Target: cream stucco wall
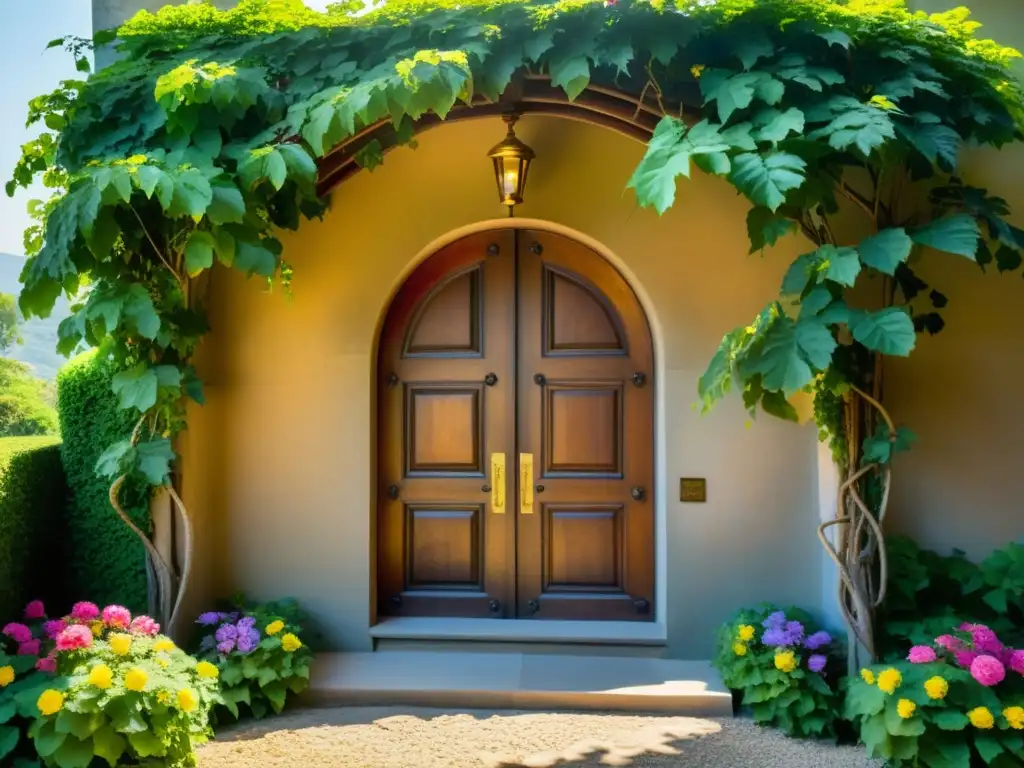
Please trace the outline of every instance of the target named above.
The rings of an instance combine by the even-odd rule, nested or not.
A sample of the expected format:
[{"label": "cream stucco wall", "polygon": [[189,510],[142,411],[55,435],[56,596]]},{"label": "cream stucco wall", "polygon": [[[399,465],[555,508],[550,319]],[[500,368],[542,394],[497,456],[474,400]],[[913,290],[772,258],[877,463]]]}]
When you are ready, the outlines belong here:
[{"label": "cream stucco wall", "polygon": [[[372,496],[372,373],[376,327],[394,289],[423,247],[452,230],[500,215],[486,152],[503,131],[495,118],[448,125],[421,135],[419,149],[393,151],[380,169],[355,176],[337,190],[324,223],[308,223],[285,239],[285,258],[294,268],[293,299],[228,271],[216,272],[210,288],[213,332],[201,355],[210,403],[194,413],[185,447],[184,492],[210,536],[197,592],[243,589],[260,598],[292,594],[309,606],[336,645],[352,649],[369,646]],[[663,218],[637,207],[624,185],[643,151],[642,145],[604,129],[554,118],[526,117],[517,133],[538,152],[521,216],[557,222],[601,243],[618,259],[648,304],[658,335],[663,377],[665,486],[656,491],[667,499],[667,619],[670,654],[681,656],[707,655],[714,626],[739,604],[767,598],[816,605],[820,598],[820,555],[813,531],[817,514],[815,429],[762,418],[751,426],[735,398],[704,418],[693,409],[697,380],[725,331],[750,318],[776,293],[783,270],[800,247],[794,239],[766,259],[747,255],[744,202],[722,181],[699,176],[681,189],[681,199]],[[678,477],[700,476],[708,479],[707,504],[680,504]]]}]

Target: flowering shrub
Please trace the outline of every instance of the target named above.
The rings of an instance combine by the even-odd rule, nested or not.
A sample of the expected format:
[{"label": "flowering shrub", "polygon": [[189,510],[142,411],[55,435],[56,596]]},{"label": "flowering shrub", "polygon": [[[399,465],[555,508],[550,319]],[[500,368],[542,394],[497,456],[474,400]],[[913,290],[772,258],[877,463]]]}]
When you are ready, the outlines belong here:
[{"label": "flowering shrub", "polygon": [[1005,645],[989,627],[978,624],[962,624],[957,631],[935,637],[930,644],[911,647],[904,661],[863,669],[860,679],[851,683],[846,700],[846,716],[856,725],[871,756],[886,758],[892,766],[920,766],[924,768],[968,768],[975,765],[1024,765],[1024,652]]},{"label": "flowering shrub", "polygon": [[299,625],[302,615],[293,600],[262,605],[240,606],[229,612],[209,612],[199,615],[197,622],[203,629],[198,656],[220,668],[222,706],[237,720],[242,714],[241,705],[245,705],[255,717],[261,718],[271,711],[281,713],[289,693],[298,694],[308,686],[311,651],[300,638],[301,629]]},{"label": "flowering shrub", "polygon": [[794,736],[813,736],[834,735],[839,699],[835,689],[841,667],[836,645],[830,635],[813,625],[808,615],[796,609],[780,610],[772,606],[763,606],[759,609],[742,611],[721,629],[714,663],[728,688],[742,692],[742,704],[751,707],[756,723],[773,725]]},{"label": "flowering shrub", "polygon": [[[48,620],[41,604],[30,603],[25,612],[31,623],[10,623],[1,630],[9,643],[17,643],[21,656],[15,657],[14,674],[28,670],[30,660],[35,670],[8,686],[19,689],[13,694],[14,712],[29,723],[27,731],[35,753],[45,765],[60,768],[86,768],[98,757],[111,766],[152,761],[167,768],[194,765],[194,747],[206,739],[209,732],[208,717],[211,707],[219,701],[216,666],[194,660],[159,633],[159,626],[147,616],[134,617],[122,606],[109,606],[102,610],[92,603],[80,602],[63,618]],[[0,715],[10,715],[11,705],[0,697]],[[0,680],[10,677],[0,665]],[[24,742],[18,750],[28,755]]]}]

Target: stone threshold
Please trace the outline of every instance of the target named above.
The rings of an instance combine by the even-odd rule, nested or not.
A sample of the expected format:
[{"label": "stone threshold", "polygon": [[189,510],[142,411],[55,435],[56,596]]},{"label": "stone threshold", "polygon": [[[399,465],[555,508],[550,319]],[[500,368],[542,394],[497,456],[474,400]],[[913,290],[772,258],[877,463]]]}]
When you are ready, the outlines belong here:
[{"label": "stone threshold", "polygon": [[390,617],[369,628],[369,635],[376,639],[559,643],[573,643],[597,645],[632,645],[663,646],[668,644],[665,624],[654,622],[581,621],[447,618],[423,617]]},{"label": "stone threshold", "polygon": [[650,658],[507,653],[396,651],[317,654],[312,668],[311,685],[302,698],[307,706],[372,706],[395,705],[452,708],[484,708],[537,710],[663,712],[702,717],[732,717],[732,697],[709,662]]}]

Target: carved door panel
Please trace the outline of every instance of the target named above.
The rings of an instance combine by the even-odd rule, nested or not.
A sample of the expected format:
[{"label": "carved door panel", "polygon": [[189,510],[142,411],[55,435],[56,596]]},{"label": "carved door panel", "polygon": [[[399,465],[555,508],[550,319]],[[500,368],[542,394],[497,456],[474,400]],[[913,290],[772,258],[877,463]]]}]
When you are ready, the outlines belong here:
[{"label": "carved door panel", "polygon": [[653,619],[654,563],[653,465],[653,348],[645,315],[632,289],[607,261],[578,242],[546,232],[520,231],[518,253],[518,398],[517,417],[520,507],[517,523],[518,614],[523,618],[645,620]]},{"label": "carved door panel", "polygon": [[[515,251],[512,231],[494,231],[471,236],[444,248],[417,268],[396,296],[382,332],[378,365],[379,448],[378,485],[378,610],[380,614],[497,617],[514,615],[514,486],[504,476],[508,468],[514,471],[514,397],[513,352],[515,321]],[[505,468],[496,461],[504,456]]]}]

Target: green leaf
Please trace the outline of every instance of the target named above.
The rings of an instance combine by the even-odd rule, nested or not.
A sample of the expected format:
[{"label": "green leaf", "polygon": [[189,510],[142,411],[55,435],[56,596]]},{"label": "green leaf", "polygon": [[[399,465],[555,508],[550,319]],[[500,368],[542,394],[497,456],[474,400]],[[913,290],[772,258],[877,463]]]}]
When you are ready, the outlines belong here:
[{"label": "green leaf", "polygon": [[913,246],[913,241],[903,228],[889,228],[863,240],[858,247],[860,259],[864,265],[875,269],[888,275],[894,275],[898,265],[906,261],[910,254]]},{"label": "green leaf", "polygon": [[33,738],[34,745],[37,753],[44,758],[49,758],[54,755],[64,742],[67,737],[66,734],[58,732],[54,720],[47,720],[40,726],[38,731]]},{"label": "green leaf", "polygon": [[137,187],[145,194],[147,198],[152,198],[153,194],[161,180],[167,178],[165,172],[161,169],[152,165],[142,165],[138,167],[133,175],[133,179]]},{"label": "green leaf", "polygon": [[805,123],[803,112],[794,107],[782,112],[776,109],[769,109],[757,114],[754,119],[754,125],[759,127],[755,134],[758,141],[777,143],[783,141],[792,133],[799,135],[803,134]]},{"label": "green leaf", "polygon": [[128,289],[122,308],[123,313],[130,321],[140,335],[151,340],[156,338],[161,326],[161,321],[157,313],[150,295],[146,288],[141,284],[133,283]]},{"label": "green leaf", "polygon": [[849,247],[837,247],[827,244],[820,247],[816,254],[817,258],[821,260],[827,279],[849,287],[853,286],[860,271],[861,265],[857,250]]},{"label": "green leaf", "polygon": [[0,702],[0,724],[6,723],[16,715],[17,711],[17,706],[13,698],[8,698],[8,699]]},{"label": "green leaf", "polygon": [[890,698],[887,704],[885,712],[885,723],[890,736],[916,737],[925,733],[926,727],[924,719],[920,715],[909,718],[902,718],[897,711],[898,699]]},{"label": "green leaf", "polygon": [[126,745],[125,739],[113,729],[112,725],[105,725],[93,734],[93,743],[95,755],[108,763],[111,768],[115,767],[125,751]]},{"label": "green leaf", "polygon": [[923,227],[911,230],[909,235],[916,244],[958,255],[974,260],[981,236],[980,230],[974,218],[966,214],[957,214],[934,220]]},{"label": "green leaf", "polygon": [[583,91],[590,82],[590,64],[586,55],[570,55],[552,60],[549,65],[549,70],[551,77],[551,84],[556,87],[561,87],[567,95],[570,101],[574,101]]},{"label": "green leaf", "polygon": [[965,729],[969,723],[969,719],[963,712],[949,708],[944,708],[931,713],[930,716],[933,723],[939,728],[946,731],[961,731]]},{"label": "green leaf", "polygon": [[892,120],[885,111],[876,107],[859,103],[855,99],[843,100],[838,99],[829,103],[838,113],[827,126],[812,132],[807,137],[813,141],[826,137],[830,146],[838,150],[845,150],[855,146],[865,155],[869,155],[884,144],[886,140],[895,138],[895,131]]},{"label": "green leaf", "polygon": [[127,370],[115,374],[112,380],[112,389],[119,398],[119,407],[123,409],[134,408],[144,413],[156,404],[158,384],[156,373],[144,363],[140,363]]},{"label": "green leaf", "polygon": [[891,756],[892,748],[889,735],[886,728],[884,714],[880,713],[865,718],[861,724],[860,737],[866,748],[869,757],[882,758],[887,758]]},{"label": "green leaf", "polygon": [[219,225],[229,223],[238,223],[243,221],[246,208],[242,194],[233,183],[223,180],[219,180],[211,184],[211,201],[206,213],[212,224]]},{"label": "green leaf", "polygon": [[782,295],[799,295],[803,293],[812,279],[818,282],[816,275],[818,263],[814,253],[799,255],[792,263],[784,276],[781,291]]},{"label": "green leaf", "polygon": [[847,49],[851,46],[852,40],[846,32],[836,29],[830,29],[818,32],[818,36],[822,38],[828,42],[831,47],[837,45]]},{"label": "green leaf", "polygon": [[1020,252],[1005,245],[1001,245],[995,255],[995,260],[997,267],[1000,272],[1014,271],[1020,267],[1022,263],[1022,257]]},{"label": "green leaf", "polygon": [[945,125],[939,124],[918,124],[910,125],[902,123],[896,123],[896,130],[901,135],[924,157],[933,165],[940,164],[946,168],[951,169],[956,169],[961,141],[959,134],[953,129]]},{"label": "green leaf", "polygon": [[274,669],[268,666],[260,668],[258,678],[259,685],[263,687],[278,679],[278,674]]},{"label": "green leaf", "polygon": [[276,148],[263,157],[263,175],[269,180],[271,184],[276,190],[280,190],[287,179],[287,165],[283,156]]},{"label": "green leaf", "polygon": [[799,418],[798,413],[793,405],[787,399],[783,392],[764,392],[760,402],[762,407],[765,412],[777,418],[793,422],[797,422]]},{"label": "green leaf", "polygon": [[212,234],[206,231],[194,230],[190,235],[184,249],[185,268],[191,278],[200,274],[204,270],[213,266],[213,255],[216,242]]},{"label": "green leaf", "polygon": [[921,764],[933,768],[971,768],[971,751],[963,735],[959,733],[931,732],[928,737],[919,741],[919,759]]},{"label": "green leaf", "polygon": [[58,768],[88,768],[94,756],[93,744],[91,738],[82,739],[69,735],[53,755],[54,760]]},{"label": "green leaf", "polygon": [[799,320],[795,325],[795,335],[800,352],[813,368],[824,371],[830,365],[832,356],[837,344],[828,328],[817,318],[811,316]]},{"label": "green leaf", "polygon": [[97,474],[103,477],[113,478],[121,474],[121,463],[123,459],[132,449],[128,440],[123,440],[109,446],[100,456],[97,461],[96,468]]},{"label": "green leaf", "polygon": [[901,307],[890,307],[880,311],[864,313],[851,327],[855,339],[869,349],[887,355],[907,357],[915,346],[916,338],[912,317]]},{"label": "green leaf", "polygon": [[784,391],[788,396],[806,387],[813,379],[811,368],[800,353],[801,349],[793,323],[788,318],[782,317],[776,320],[766,334],[760,353],[752,361],[751,372],[763,374],[763,386],[769,390]]},{"label": "green leaf", "polygon": [[237,240],[236,247],[234,266],[248,274],[257,274],[267,277],[273,276],[277,270],[278,262],[278,256],[266,246],[264,241],[249,241]]},{"label": "green leaf", "polygon": [[218,260],[226,266],[232,266],[235,257],[236,249],[236,241],[232,234],[224,228],[219,228],[214,231],[215,245],[215,250]]},{"label": "green leaf", "polygon": [[753,208],[748,212],[747,221],[747,230],[751,245],[751,253],[761,250],[767,246],[774,246],[779,238],[797,231],[797,224],[793,220],[777,215],[767,208],[758,206]]},{"label": "green leaf", "polygon": [[17,747],[20,737],[20,731],[18,727],[4,725],[0,725],[0,760],[8,756]]},{"label": "green leaf", "polygon": [[[146,478],[151,485],[162,486],[168,482],[170,471],[170,465],[174,458],[174,453],[169,440],[165,438],[155,438],[148,441],[139,443],[135,449],[138,460],[138,469]],[[118,729],[124,731],[123,727]]]},{"label": "green leaf", "polygon": [[128,733],[128,741],[140,758],[163,756],[166,752],[166,747],[158,736],[148,731]]},{"label": "green leaf", "polygon": [[315,184],[317,177],[317,168],[315,160],[310,155],[301,145],[293,143],[280,144],[278,150],[284,159],[287,168],[290,174],[301,182],[310,185]]},{"label": "green leaf", "polygon": [[736,74],[726,70],[708,69],[700,76],[700,84],[706,105],[715,100],[721,124],[725,124],[735,111],[748,108],[756,97],[770,105],[778,104],[784,92],[784,84],[764,72],[744,72]]},{"label": "green leaf", "polygon": [[100,713],[76,713],[63,708],[56,716],[56,727],[59,732],[70,734],[80,739],[88,739],[94,731],[102,725],[105,718]]},{"label": "green leaf", "polygon": [[[173,195],[168,211],[169,215],[176,217],[184,216],[195,217],[203,215],[212,201],[212,189],[210,183],[200,170],[194,168],[189,168],[177,174],[173,179]],[[157,193],[159,198],[161,193],[158,185]]]},{"label": "green leaf", "polygon": [[798,188],[805,182],[804,170],[806,166],[805,161],[795,155],[780,151],[773,151],[765,155],[750,153],[740,154],[733,159],[733,169],[730,178],[736,187],[757,205],[765,207],[773,212],[785,202],[785,193]]},{"label": "green leaf", "polygon": [[995,758],[1004,753],[1004,749],[1002,745],[993,735],[987,733],[977,732],[974,739],[975,747],[981,756],[987,764],[992,763]]},{"label": "green leaf", "polygon": [[862,459],[865,464],[874,463],[886,464],[890,462],[894,454],[907,451],[916,440],[914,433],[904,427],[897,427],[895,436],[892,440],[886,424],[880,423],[875,430],[874,434],[865,438],[862,445]]}]

